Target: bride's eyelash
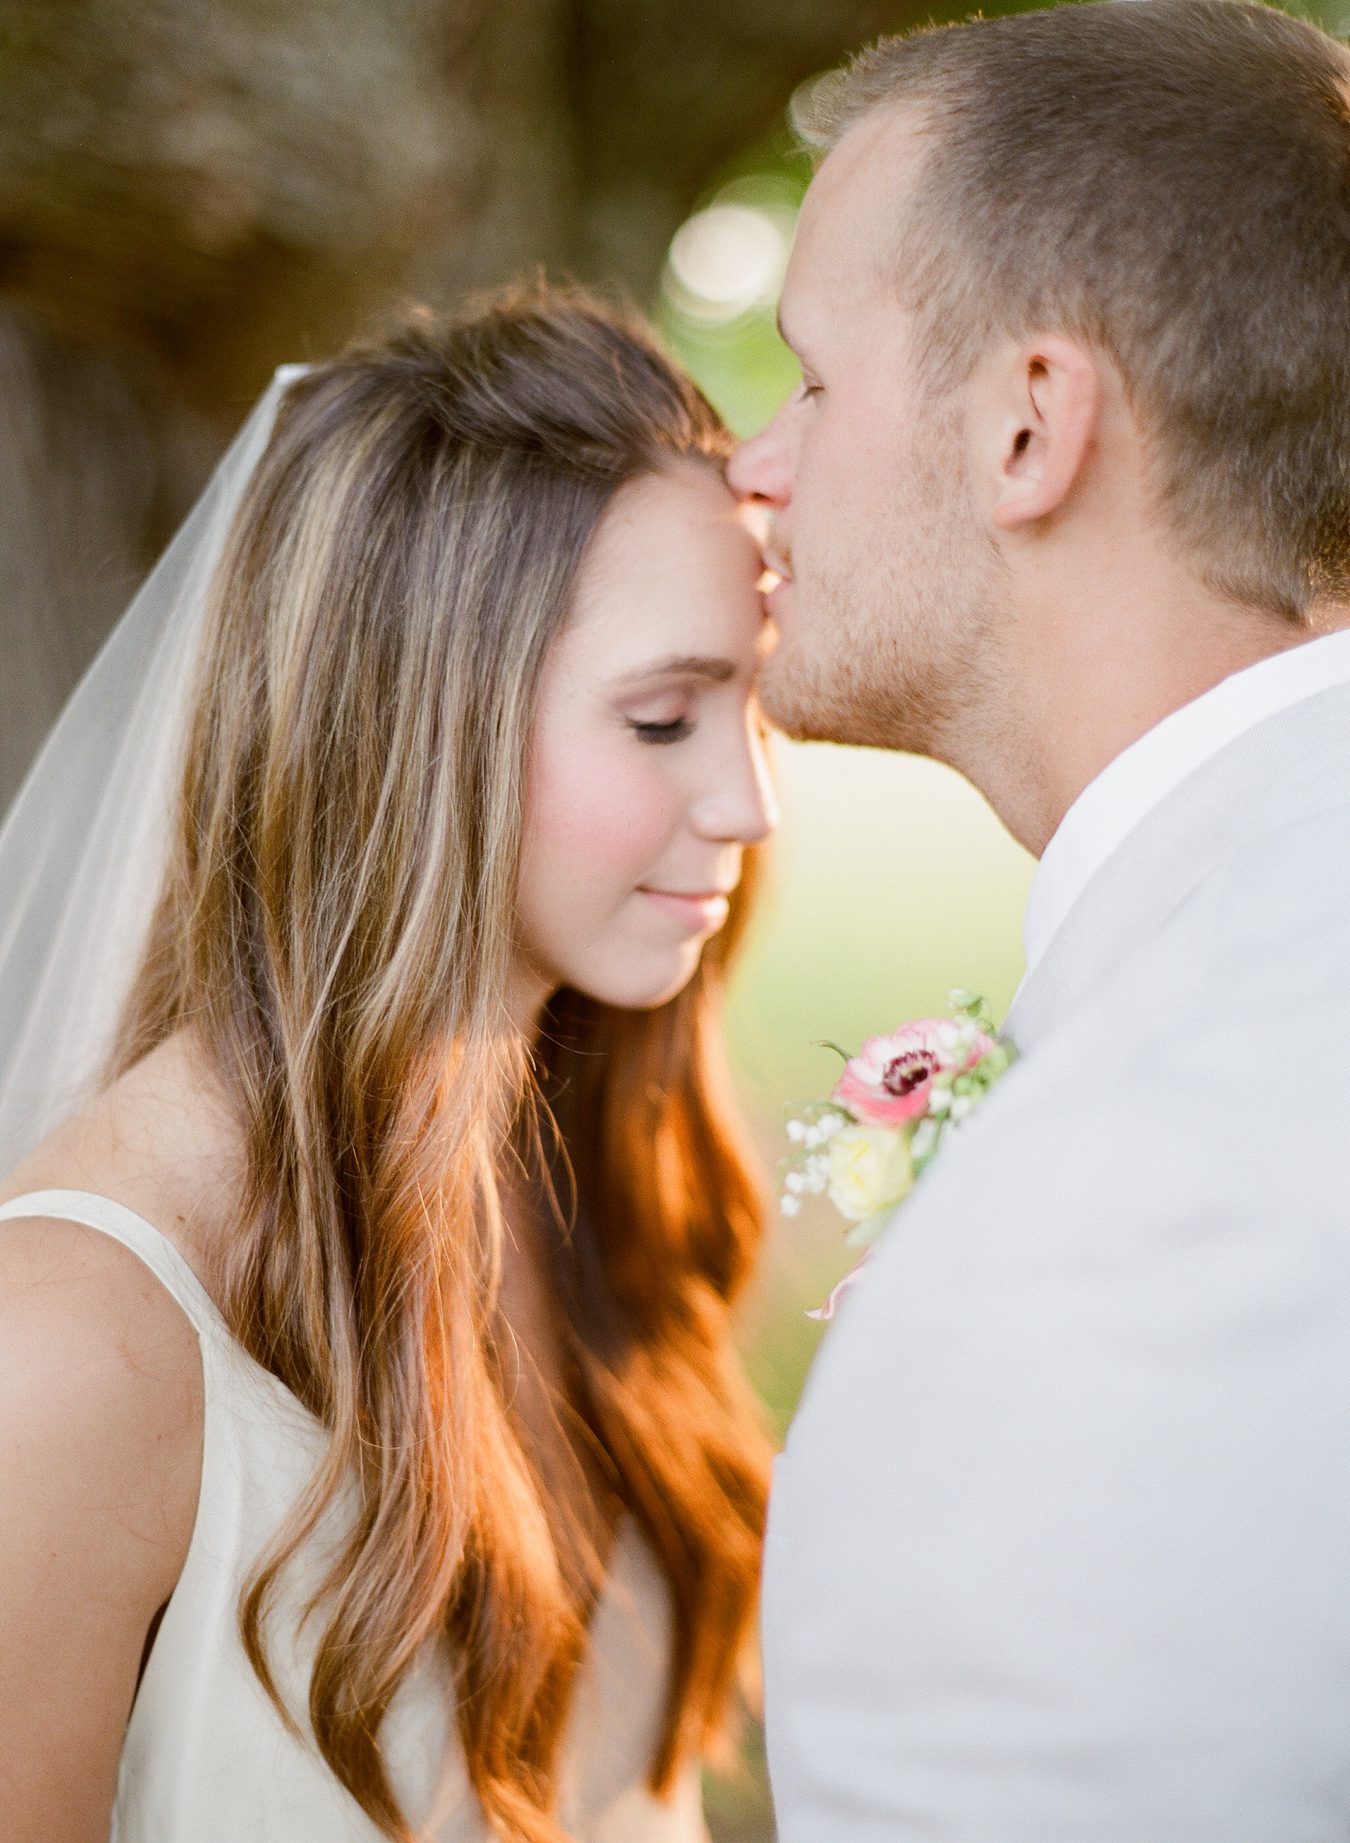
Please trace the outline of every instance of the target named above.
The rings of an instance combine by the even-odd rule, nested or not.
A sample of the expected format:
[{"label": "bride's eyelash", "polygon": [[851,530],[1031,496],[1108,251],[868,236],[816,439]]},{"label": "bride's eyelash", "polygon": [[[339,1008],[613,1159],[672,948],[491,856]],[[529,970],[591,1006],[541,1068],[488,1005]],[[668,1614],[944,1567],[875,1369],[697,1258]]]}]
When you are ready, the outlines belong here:
[{"label": "bride's eyelash", "polygon": [[666,744],[679,742],[691,733],[693,726],[688,718],[682,717],[666,723],[643,722],[630,720],[630,727],[643,742],[654,744]]}]

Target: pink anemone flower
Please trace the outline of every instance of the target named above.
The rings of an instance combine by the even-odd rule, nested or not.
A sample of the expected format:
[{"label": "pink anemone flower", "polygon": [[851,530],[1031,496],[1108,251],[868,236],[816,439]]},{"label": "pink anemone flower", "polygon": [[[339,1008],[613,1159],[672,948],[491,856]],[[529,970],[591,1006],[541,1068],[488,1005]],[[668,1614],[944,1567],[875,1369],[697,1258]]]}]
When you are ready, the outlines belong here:
[{"label": "pink anemone flower", "polygon": [[923,1019],[907,1025],[892,1034],[869,1039],[847,1063],[834,1088],[832,1098],[862,1122],[873,1125],[898,1125],[921,1118],[927,1109],[934,1078],[945,1071],[957,1076],[972,1068],[995,1046],[991,1037],[977,1031],[967,1047],[962,1043],[959,1026],[944,1020]]}]

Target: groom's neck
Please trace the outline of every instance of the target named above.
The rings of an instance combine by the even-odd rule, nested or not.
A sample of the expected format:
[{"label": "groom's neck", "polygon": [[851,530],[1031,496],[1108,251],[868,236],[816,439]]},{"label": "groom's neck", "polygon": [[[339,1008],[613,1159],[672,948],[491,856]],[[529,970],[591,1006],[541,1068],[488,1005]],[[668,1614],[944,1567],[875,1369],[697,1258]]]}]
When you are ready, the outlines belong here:
[{"label": "groom's neck", "polygon": [[1124,583],[1045,596],[1037,606],[1017,610],[1007,630],[1010,642],[1000,697],[962,737],[953,738],[949,758],[984,794],[1012,834],[1038,858],[1080,794],[1118,755],[1168,716],[1239,670],[1350,621],[1350,608],[1323,609],[1307,624],[1294,625],[1287,617],[1222,601],[1189,579],[1173,582],[1166,600],[1143,585],[1130,592]]}]

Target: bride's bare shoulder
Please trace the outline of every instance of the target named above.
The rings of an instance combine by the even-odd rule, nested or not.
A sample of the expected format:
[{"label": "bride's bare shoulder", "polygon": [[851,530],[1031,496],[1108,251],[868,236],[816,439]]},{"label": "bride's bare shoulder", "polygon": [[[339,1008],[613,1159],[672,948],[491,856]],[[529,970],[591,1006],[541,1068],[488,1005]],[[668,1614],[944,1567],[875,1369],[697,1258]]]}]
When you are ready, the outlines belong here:
[{"label": "bride's bare shoulder", "polygon": [[0,1186],[0,1204],[32,1191],[75,1190],[108,1198],[139,1215],[182,1256],[218,1305],[228,1239],[238,1228],[239,1216],[230,1199],[244,1196],[242,1139],[218,1090],[203,1069],[201,1059],[182,1037],[168,1040],[50,1134]]},{"label": "bride's bare shoulder", "polygon": [[[32,1466],[64,1468],[70,1489],[130,1493],[119,1514],[175,1576],[190,1536],[198,1487],[203,1408],[202,1358],[196,1329],[182,1304],[135,1251],[107,1232],[59,1217],[28,1214],[0,1220],[0,1440],[23,1439]],[[171,1047],[140,1066],[57,1130],[0,1184],[0,1203],[51,1189],[91,1193],[127,1207],[180,1253],[211,1293],[204,1202],[219,1195],[225,1141],[182,1056]]]},{"label": "bride's bare shoulder", "polygon": [[[97,1467],[101,1453],[116,1452],[131,1473],[148,1468],[161,1476],[172,1524],[176,1467],[191,1474],[200,1438],[203,1383],[197,1332],[184,1308],[140,1256],[108,1232],[60,1217],[33,1213],[0,1220],[0,1403],[0,1416],[27,1413],[34,1427],[50,1424],[88,1435],[89,1451],[81,1456],[68,1442],[66,1452]],[[92,1193],[127,1206],[184,1255],[181,1200],[163,1174],[172,1168],[156,1156],[157,1144],[172,1143],[183,1116],[160,1118],[143,1079],[104,1097],[56,1130],[0,1187],[0,1203],[51,1189]]]},{"label": "bride's bare shoulder", "polygon": [[122,1740],[149,1631],[178,1579],[190,1544],[201,1474],[202,1376],[196,1332],[174,1299],[129,1248],[81,1224],[35,1216],[0,1220],[0,1447],[4,1471],[0,1543],[0,1723],[17,1775],[7,1775],[7,1812],[20,1836],[106,1837]]},{"label": "bride's bare shoulder", "polygon": [[112,1237],[81,1224],[50,1217],[20,1215],[0,1222],[0,1437],[12,1439],[22,1424],[40,1441],[48,1429],[57,1451],[98,1473],[121,1463],[144,1477],[148,1467],[172,1489],[174,1467],[193,1458],[200,1443],[202,1372],[197,1332],[179,1304],[139,1256]]}]

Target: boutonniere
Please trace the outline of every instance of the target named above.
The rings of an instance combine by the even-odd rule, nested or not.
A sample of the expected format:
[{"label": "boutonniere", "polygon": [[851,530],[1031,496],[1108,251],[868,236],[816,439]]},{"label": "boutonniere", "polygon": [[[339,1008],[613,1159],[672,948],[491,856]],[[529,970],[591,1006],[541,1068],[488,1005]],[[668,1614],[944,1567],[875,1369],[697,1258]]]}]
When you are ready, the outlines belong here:
[{"label": "boutonniere", "polygon": [[951,1018],[919,1020],[865,1042],[854,1056],[830,1043],[845,1065],[828,1099],[805,1104],[787,1122],[787,1135],[794,1149],[783,1162],[782,1214],[795,1217],[807,1194],[825,1194],[848,1223],[845,1244],[863,1251],[862,1257],[810,1318],[832,1319],[841,1294],[854,1284],[882,1227],[951,1134],[956,1131],[1015,1058],[1012,1044],[999,1038],[981,996],[958,990],[950,994]]}]

